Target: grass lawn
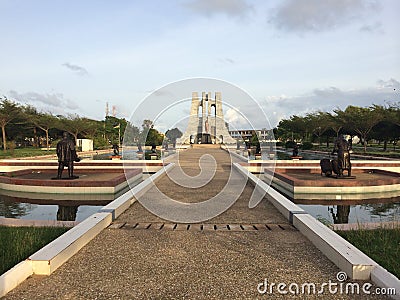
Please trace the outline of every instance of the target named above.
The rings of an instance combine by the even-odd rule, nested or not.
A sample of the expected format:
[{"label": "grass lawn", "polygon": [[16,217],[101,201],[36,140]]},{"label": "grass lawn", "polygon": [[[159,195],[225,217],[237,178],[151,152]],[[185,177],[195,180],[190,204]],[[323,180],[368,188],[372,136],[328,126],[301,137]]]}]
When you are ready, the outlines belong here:
[{"label": "grass lawn", "polygon": [[60,227],[12,227],[0,226],[0,275],[27,258],[41,248],[68,230],[70,228]]},{"label": "grass lawn", "polygon": [[[383,149],[382,148],[375,145],[369,146],[367,147],[367,151],[368,152],[364,153],[364,148],[360,146],[354,146],[353,144],[353,154],[356,154],[370,156],[377,156],[391,158],[400,158],[400,147],[396,148],[395,152],[392,147],[387,147],[387,151],[383,151]],[[326,148],[326,144],[322,144],[320,148],[316,145],[313,146],[312,151],[320,151],[324,152],[329,153],[331,152],[333,148],[333,144],[332,143],[330,148]]]},{"label": "grass lawn", "polygon": [[347,231],[335,231],[341,236],[347,240],[366,254],[398,278],[400,278],[400,228],[388,229],[383,228],[371,230],[362,230],[362,229]]},{"label": "grass lawn", "polygon": [[49,150],[49,151],[36,148],[15,148],[17,149],[3,151],[5,150],[0,150],[0,159],[13,158],[23,157],[38,156],[44,155],[55,154],[55,150]]}]

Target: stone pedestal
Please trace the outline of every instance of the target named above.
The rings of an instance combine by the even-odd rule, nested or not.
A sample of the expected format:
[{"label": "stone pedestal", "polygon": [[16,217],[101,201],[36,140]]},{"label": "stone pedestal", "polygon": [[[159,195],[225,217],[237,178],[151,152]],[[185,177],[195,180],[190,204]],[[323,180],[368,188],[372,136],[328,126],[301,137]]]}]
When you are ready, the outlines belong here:
[{"label": "stone pedestal", "polygon": [[211,135],[207,133],[199,133],[197,136],[197,143],[206,144],[212,144]]}]

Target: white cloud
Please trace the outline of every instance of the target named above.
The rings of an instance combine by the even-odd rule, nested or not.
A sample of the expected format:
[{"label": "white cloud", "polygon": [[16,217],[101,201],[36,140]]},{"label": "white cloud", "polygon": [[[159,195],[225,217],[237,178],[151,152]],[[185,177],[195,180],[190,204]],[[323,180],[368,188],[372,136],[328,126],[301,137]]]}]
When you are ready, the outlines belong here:
[{"label": "white cloud", "polygon": [[212,16],[216,14],[224,14],[231,17],[245,17],[253,10],[252,6],[247,3],[243,0],[194,0],[184,5],[194,12],[208,17]]},{"label": "white cloud", "polygon": [[[288,0],[280,2],[283,3],[275,9],[272,16],[269,21],[274,26],[281,30],[292,32],[317,32],[330,30],[347,25],[356,21],[369,17],[380,9],[378,2],[374,0],[369,1],[365,0]],[[369,30],[366,26],[363,30]]]},{"label": "white cloud", "polygon": [[232,130],[235,128],[239,129],[242,128],[248,124],[249,123],[236,109],[230,108],[228,109],[227,109],[224,115],[224,118],[225,122],[228,122],[230,126],[231,131]]},{"label": "white cloud", "polygon": [[384,32],[383,26],[381,22],[376,22],[373,24],[366,24],[360,27],[360,31],[362,32],[371,33],[376,33],[383,34]]},{"label": "white cloud", "polygon": [[367,107],[373,104],[381,104],[398,102],[399,100],[397,89],[400,89],[400,82],[393,78],[388,80],[378,80],[376,86],[372,87],[348,90],[344,90],[337,87],[317,88],[311,91],[307,94],[293,97],[281,96],[270,96],[266,97],[262,105],[272,125],[276,126],[280,119],[284,118],[288,118],[293,115],[304,115],[311,112],[319,111],[326,111],[330,112],[337,108],[345,109],[349,105]]},{"label": "white cloud", "polygon": [[399,89],[400,87],[400,82],[392,78],[391,79],[384,81],[386,80],[378,80],[377,83],[379,89]]},{"label": "white cloud", "polygon": [[83,67],[73,64],[71,64],[67,62],[61,65],[63,66],[74,72],[76,74],[81,76],[85,76],[89,75],[88,71]]},{"label": "white cloud", "polygon": [[16,91],[12,90],[8,92],[10,98],[22,103],[33,105],[41,110],[48,111],[49,109],[54,112],[58,114],[62,114],[66,110],[75,111],[80,107],[76,103],[68,99],[64,98],[63,94],[59,93],[47,94],[41,94],[34,92],[29,92],[20,94]]}]

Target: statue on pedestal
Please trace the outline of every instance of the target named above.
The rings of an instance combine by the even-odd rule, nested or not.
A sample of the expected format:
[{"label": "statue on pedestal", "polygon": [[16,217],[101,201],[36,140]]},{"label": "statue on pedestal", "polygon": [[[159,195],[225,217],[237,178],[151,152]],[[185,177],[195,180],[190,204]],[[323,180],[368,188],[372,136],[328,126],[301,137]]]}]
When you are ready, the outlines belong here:
[{"label": "statue on pedestal", "polygon": [[119,145],[117,144],[113,144],[113,147],[112,145],[114,155],[117,156],[119,155]]},{"label": "statue on pedestal", "polygon": [[68,168],[68,178],[73,179],[80,178],[77,176],[73,176],[74,161],[79,162],[80,158],[77,155],[74,141],[70,138],[68,133],[64,131],[63,135],[63,139],[57,143],[56,151],[58,158],[59,165],[58,166],[58,174],[56,179],[61,179],[63,170],[65,166]]},{"label": "statue on pedestal", "polygon": [[[348,171],[348,175],[350,178],[351,174],[350,150],[349,144],[345,139],[343,135],[340,135],[336,141],[335,142],[334,148],[331,154],[333,154],[337,151],[337,171],[338,177],[343,177],[343,171],[346,170]],[[333,166],[334,171],[336,166]]]},{"label": "statue on pedestal", "polygon": [[152,143],[151,147],[151,151],[154,155],[156,152],[156,144],[154,143]]},{"label": "statue on pedestal", "polygon": [[299,148],[297,144],[295,144],[293,148],[292,157],[298,157],[299,152]]},{"label": "statue on pedestal", "polygon": [[143,152],[142,146],[140,142],[137,143],[137,148],[138,148],[137,152]]}]

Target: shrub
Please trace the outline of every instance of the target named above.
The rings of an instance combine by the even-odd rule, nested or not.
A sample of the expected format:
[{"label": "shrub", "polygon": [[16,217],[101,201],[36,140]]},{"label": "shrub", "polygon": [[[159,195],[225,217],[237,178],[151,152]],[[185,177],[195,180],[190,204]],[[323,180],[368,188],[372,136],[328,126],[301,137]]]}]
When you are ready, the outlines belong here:
[{"label": "shrub", "polygon": [[301,146],[301,149],[305,150],[309,150],[313,148],[313,144],[310,142],[303,142]]},{"label": "shrub", "polygon": [[294,148],[294,147],[297,143],[293,141],[287,141],[285,144],[285,148]]}]

